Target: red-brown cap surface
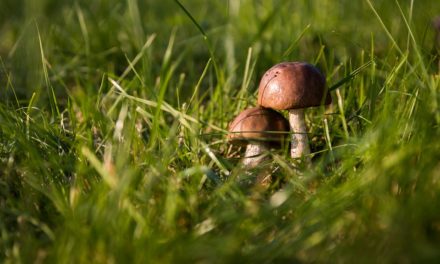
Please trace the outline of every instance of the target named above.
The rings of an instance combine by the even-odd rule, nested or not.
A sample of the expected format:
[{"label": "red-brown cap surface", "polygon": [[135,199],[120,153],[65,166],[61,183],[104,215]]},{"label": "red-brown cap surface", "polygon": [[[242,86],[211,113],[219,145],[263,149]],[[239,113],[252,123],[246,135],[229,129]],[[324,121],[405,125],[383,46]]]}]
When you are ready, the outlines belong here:
[{"label": "red-brown cap surface", "polygon": [[438,16],[434,18],[432,22],[432,24],[435,29],[435,30],[440,32],[440,16]]},{"label": "red-brown cap surface", "polygon": [[260,82],[258,94],[258,104],[264,107],[281,110],[304,108],[325,104],[326,105],[331,103],[331,97],[326,88],[326,83],[325,76],[314,66],[304,62],[284,62],[276,65],[271,68],[265,73]]},{"label": "red-brown cap surface", "polygon": [[243,111],[230,123],[229,128],[228,140],[236,144],[246,144],[250,141],[265,141],[281,143],[287,135],[283,133],[275,133],[278,132],[289,132],[289,123],[281,114],[273,110],[260,107],[253,107],[255,108],[250,108]]}]

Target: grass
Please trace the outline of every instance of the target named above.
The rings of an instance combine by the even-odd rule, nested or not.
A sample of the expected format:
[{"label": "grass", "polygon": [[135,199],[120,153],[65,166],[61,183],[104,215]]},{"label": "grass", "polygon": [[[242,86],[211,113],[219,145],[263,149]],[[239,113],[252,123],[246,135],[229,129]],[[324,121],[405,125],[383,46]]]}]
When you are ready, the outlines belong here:
[{"label": "grass", "polygon": [[[1,0],[0,14],[0,261],[5,263],[52,262],[60,263],[149,262],[434,262],[440,258],[440,132],[438,48],[431,22],[440,6],[436,1],[299,1],[147,1],[125,0],[60,1],[50,0],[19,1]],[[331,107],[307,110],[307,121],[313,155],[313,166],[298,173],[286,150],[271,153],[271,160],[250,171],[239,166],[240,149],[232,149],[225,140],[227,125],[241,110],[255,105],[258,82],[264,71],[274,64],[286,60],[301,60],[316,64],[326,75],[333,99]],[[268,189],[241,184],[242,178],[266,173],[270,168],[275,180]]]}]

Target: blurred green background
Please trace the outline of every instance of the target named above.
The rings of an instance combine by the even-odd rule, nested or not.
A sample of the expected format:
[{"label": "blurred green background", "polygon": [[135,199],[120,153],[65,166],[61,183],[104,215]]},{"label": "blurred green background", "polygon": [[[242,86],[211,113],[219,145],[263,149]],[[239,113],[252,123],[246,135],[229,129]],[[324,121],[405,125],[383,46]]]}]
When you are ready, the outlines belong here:
[{"label": "blurred green background", "polygon": [[[141,74],[149,84],[154,83],[155,77],[162,67],[161,59],[171,37],[175,39],[175,48],[179,52],[173,56],[173,60],[181,60],[176,69],[176,73],[185,73],[188,78],[197,78],[210,56],[198,30],[174,1],[63,1],[37,0],[21,1],[3,0],[0,13],[1,33],[0,53],[6,68],[12,71],[16,92],[28,98],[43,83],[39,38],[39,34],[42,40],[42,47],[54,78],[62,78],[68,88],[78,76],[100,79],[102,72],[121,73],[127,66],[126,58],[133,58],[141,49],[149,36],[156,35],[153,46],[142,60]],[[394,55],[389,52],[392,43],[366,1],[340,1],[336,3],[329,1],[218,1],[210,3],[195,1],[182,2],[209,36],[217,62],[224,67],[223,81],[226,85],[225,89],[240,85],[248,48],[253,47],[253,56],[258,59],[255,76],[259,76],[268,66],[283,60],[303,60],[317,63],[326,71],[334,64],[359,61],[362,52],[367,60],[372,49],[381,58]],[[438,14],[437,4],[431,1],[401,2],[405,16],[411,8],[411,27],[424,52],[429,52],[433,47],[432,19]],[[374,1],[374,6],[390,33],[399,44],[407,41],[407,30],[394,1]],[[64,94],[64,87],[55,87],[58,93]],[[326,58],[317,58],[322,48]],[[334,81],[330,72],[329,79]],[[253,83],[258,82],[254,76]],[[256,89],[254,85],[248,89]]]}]

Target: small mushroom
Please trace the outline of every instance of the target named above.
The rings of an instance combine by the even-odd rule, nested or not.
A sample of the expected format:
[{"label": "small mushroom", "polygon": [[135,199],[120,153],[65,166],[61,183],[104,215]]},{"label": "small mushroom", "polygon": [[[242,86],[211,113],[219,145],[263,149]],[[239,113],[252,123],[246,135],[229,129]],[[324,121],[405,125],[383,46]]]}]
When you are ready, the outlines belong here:
[{"label": "small mushroom", "polygon": [[[291,142],[291,158],[300,158],[306,155],[310,154],[310,150],[304,116],[304,108],[330,104],[332,100],[326,86],[325,76],[314,66],[304,62],[284,62],[276,65],[269,69],[264,75],[260,82],[258,93],[258,104],[263,107],[270,108],[277,110],[288,110],[290,127],[292,133]],[[309,159],[306,160],[310,163]]]},{"label": "small mushroom", "polygon": [[436,16],[432,21],[432,25],[435,31],[435,37],[436,41],[435,46],[440,46],[440,16]]},{"label": "small mushroom", "polygon": [[229,128],[228,140],[232,143],[237,145],[246,146],[245,156],[242,162],[243,166],[251,168],[254,167],[260,163],[264,158],[263,153],[273,148],[279,148],[283,143],[289,128],[288,121],[279,113],[273,110],[260,107],[254,107],[243,111],[230,123]]},{"label": "small mushroom", "polygon": [[440,34],[440,16],[438,16],[433,19],[432,24],[433,27],[435,32],[434,48],[435,56],[437,57],[438,63],[438,73],[440,74]]}]

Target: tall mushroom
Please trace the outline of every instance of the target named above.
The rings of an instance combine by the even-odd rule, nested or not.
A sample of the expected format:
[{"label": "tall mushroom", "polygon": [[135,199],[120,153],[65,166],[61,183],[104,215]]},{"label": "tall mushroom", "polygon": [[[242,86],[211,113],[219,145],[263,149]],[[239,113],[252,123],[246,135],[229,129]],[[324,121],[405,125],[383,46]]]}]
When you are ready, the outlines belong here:
[{"label": "tall mushroom", "polygon": [[310,150],[304,116],[304,108],[322,105],[326,105],[331,103],[331,97],[326,87],[326,83],[325,76],[314,66],[304,62],[284,62],[276,65],[271,68],[265,73],[260,82],[258,93],[258,104],[264,107],[271,108],[277,110],[288,110],[290,127],[292,133],[291,142],[291,158],[300,158],[310,153]]},{"label": "tall mushroom", "polygon": [[229,128],[228,140],[234,144],[243,146],[246,145],[246,149],[245,156],[242,162],[244,166],[251,168],[254,167],[260,163],[264,157],[263,152],[267,151],[272,147],[279,147],[283,143],[289,128],[288,121],[279,113],[273,110],[260,107],[254,107],[243,111],[230,123]]}]

